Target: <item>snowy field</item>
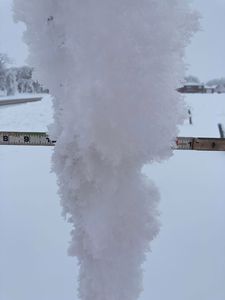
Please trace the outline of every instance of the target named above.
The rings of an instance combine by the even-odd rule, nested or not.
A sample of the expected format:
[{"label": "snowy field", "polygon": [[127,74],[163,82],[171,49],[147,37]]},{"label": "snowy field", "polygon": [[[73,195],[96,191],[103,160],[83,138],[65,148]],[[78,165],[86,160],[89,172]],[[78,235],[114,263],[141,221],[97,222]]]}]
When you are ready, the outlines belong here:
[{"label": "snowy field", "polygon": [[[181,300],[225,300],[224,280],[225,276],[225,241],[224,237],[225,221],[224,215],[225,211],[224,187],[225,169],[225,153],[180,151],[175,153],[171,159],[163,163],[146,166],[143,171],[156,183],[159,188],[161,195],[160,209],[161,213],[161,232],[152,245],[152,251],[149,255],[145,265],[144,290],[140,300]],[[76,260],[67,256],[70,226],[60,217],[61,212],[55,176],[51,171],[51,159],[52,148],[1,146],[0,151],[0,176],[1,182],[0,189],[1,193],[0,210],[0,300],[74,300],[76,291]],[[191,95],[187,98],[187,105],[192,109],[193,127],[187,123],[181,128],[180,136],[200,136],[219,137],[217,122],[225,123],[225,101],[223,95]],[[51,120],[51,100],[47,95],[41,102],[22,104],[16,106],[0,107],[0,130],[45,131]]]}]

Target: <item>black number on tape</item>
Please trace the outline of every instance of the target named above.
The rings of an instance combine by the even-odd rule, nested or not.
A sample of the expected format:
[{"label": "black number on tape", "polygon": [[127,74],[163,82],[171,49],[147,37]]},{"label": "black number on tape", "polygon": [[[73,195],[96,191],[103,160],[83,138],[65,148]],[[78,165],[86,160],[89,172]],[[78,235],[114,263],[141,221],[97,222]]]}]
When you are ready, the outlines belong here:
[{"label": "black number on tape", "polygon": [[6,142],[10,141],[9,140],[9,137],[5,135],[3,137],[3,141]]},{"label": "black number on tape", "polygon": [[30,137],[26,136],[24,136],[24,142],[28,143],[29,141],[30,143]]}]

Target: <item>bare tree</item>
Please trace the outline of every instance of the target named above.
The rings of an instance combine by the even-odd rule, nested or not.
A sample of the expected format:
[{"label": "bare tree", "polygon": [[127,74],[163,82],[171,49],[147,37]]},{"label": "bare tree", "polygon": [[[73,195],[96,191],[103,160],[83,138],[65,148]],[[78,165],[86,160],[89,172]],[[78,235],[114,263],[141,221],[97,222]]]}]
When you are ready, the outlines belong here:
[{"label": "bare tree", "polygon": [[5,54],[0,53],[0,90],[2,91],[6,90],[6,73],[7,65],[10,61],[7,55]]},{"label": "bare tree", "polygon": [[6,54],[4,54],[0,53],[0,71],[4,70],[6,69],[6,65],[10,62],[10,60]]}]

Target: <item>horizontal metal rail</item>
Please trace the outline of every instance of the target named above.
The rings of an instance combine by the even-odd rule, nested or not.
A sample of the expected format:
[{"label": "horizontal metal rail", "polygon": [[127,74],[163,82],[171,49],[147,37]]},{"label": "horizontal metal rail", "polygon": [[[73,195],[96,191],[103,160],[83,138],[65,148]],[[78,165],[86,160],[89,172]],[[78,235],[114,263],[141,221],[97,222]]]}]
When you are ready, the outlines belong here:
[{"label": "horizontal metal rail", "polygon": [[[43,132],[20,132],[4,131],[0,131],[0,145],[5,145],[38,146],[54,146],[56,142],[55,140],[51,140],[47,133]],[[190,137],[177,137],[175,141],[172,146],[172,149],[177,150],[188,150],[209,151],[225,151],[225,138],[212,138]]]},{"label": "horizontal metal rail", "polygon": [[35,96],[37,97],[32,97],[28,98],[28,97],[21,98],[15,99],[17,98],[7,99],[7,98],[5,99],[0,97],[0,106],[5,106],[18,104],[22,104],[32,102],[37,102],[42,100],[42,96]]}]

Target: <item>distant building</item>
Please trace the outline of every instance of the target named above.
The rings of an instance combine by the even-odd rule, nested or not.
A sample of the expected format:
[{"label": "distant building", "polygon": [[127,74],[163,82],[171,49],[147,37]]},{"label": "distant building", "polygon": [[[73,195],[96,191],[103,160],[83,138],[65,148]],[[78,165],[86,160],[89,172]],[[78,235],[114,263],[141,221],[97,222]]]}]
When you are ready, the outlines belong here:
[{"label": "distant building", "polygon": [[210,87],[207,87],[201,84],[197,84],[189,85],[187,84],[182,87],[178,88],[177,91],[181,93],[202,93],[200,94],[209,93],[214,93],[215,91],[215,89]]},{"label": "distant building", "polygon": [[218,94],[222,93],[225,93],[225,85],[221,84],[217,85],[215,88],[215,92],[220,93]]}]

